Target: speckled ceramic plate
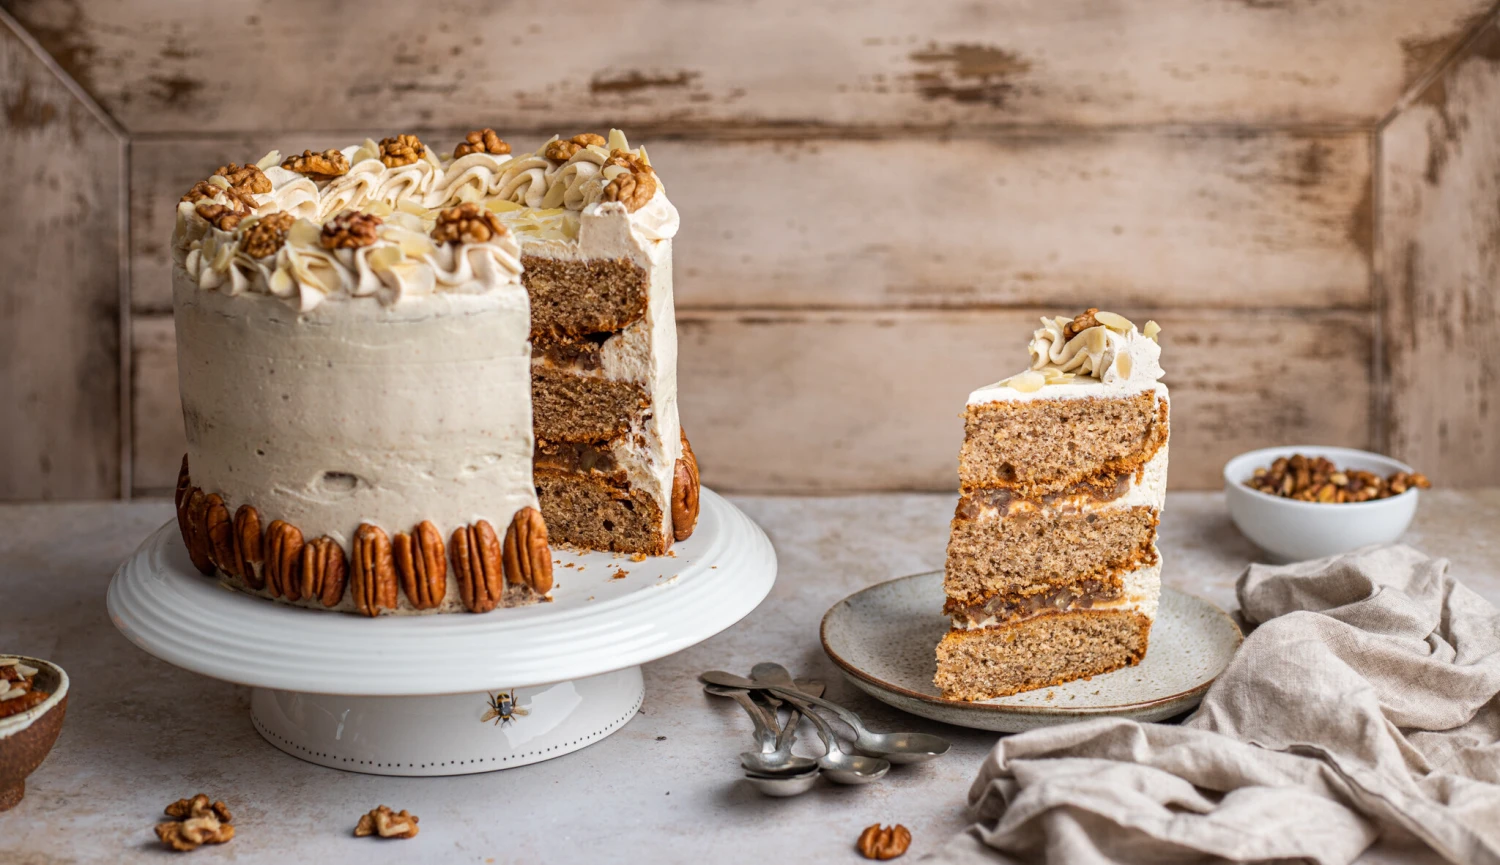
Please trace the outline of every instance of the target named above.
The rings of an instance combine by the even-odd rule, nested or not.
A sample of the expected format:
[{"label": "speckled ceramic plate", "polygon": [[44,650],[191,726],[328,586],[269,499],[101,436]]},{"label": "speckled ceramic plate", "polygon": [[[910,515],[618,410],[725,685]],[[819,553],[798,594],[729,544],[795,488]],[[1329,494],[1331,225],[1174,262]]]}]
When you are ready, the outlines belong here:
[{"label": "speckled ceramic plate", "polygon": [[906,712],[957,725],[1009,733],[1096,716],[1119,716],[1147,722],[1169,718],[1195,706],[1242,642],[1242,633],[1226,613],[1208,601],[1164,587],[1147,654],[1139,665],[1087,679],[983,702],[968,702],[944,699],[932,684],[936,664],[934,648],[948,629],[948,620],[942,613],[942,572],[929,572],[888,581],[853,594],[834,605],[823,617],[821,632],[823,647],[852,683],[873,696]]}]

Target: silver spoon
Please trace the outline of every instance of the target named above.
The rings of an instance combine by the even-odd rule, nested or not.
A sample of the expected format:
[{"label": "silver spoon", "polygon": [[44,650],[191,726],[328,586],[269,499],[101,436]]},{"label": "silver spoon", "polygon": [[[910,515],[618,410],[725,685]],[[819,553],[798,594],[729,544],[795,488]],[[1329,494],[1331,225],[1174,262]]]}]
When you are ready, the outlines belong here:
[{"label": "silver spoon", "polygon": [[808,791],[815,784],[820,773],[816,765],[812,770],[796,775],[764,776],[746,772],[745,779],[764,795],[781,798],[799,795]]},{"label": "silver spoon", "polygon": [[[818,765],[830,780],[842,784],[865,784],[881,779],[889,770],[892,763],[882,758],[849,753],[843,750],[833,730],[821,717],[804,706],[803,713],[814,725],[827,751],[818,761]],[[783,697],[796,706],[797,701],[789,697]]]},{"label": "silver spoon", "polygon": [[[826,749],[825,753],[816,763],[833,782],[844,784],[863,784],[878,780],[888,772],[891,764],[885,759],[849,753],[842,750],[832,728],[817,714],[802,706],[802,714],[815,725]],[[708,693],[722,694],[735,688],[709,685],[705,688],[715,688]],[[783,699],[795,706],[800,702],[796,697],[782,694]],[[748,694],[748,689],[738,689]]]},{"label": "silver spoon", "polygon": [[785,729],[779,736],[775,728],[774,716],[768,720],[759,706],[755,704],[747,690],[706,684],[704,689],[709,694],[732,698],[742,706],[750,716],[755,729],[755,736],[761,750],[742,752],[739,756],[742,767],[749,772],[761,775],[793,775],[816,771],[818,764],[814,760],[792,754],[790,748],[792,737],[787,736]]},{"label": "silver spoon", "polygon": [[[868,730],[854,713],[832,702],[798,691],[788,672],[781,665],[767,664],[757,666],[756,678],[749,680],[721,671],[710,671],[699,676],[702,681],[725,686],[768,690],[795,704],[800,701],[828,709],[856,732],[855,746],[862,751],[888,758],[891,762],[914,763],[932,759],[946,753],[952,745],[940,737],[930,734],[910,732],[880,734]],[[810,707],[804,704],[803,713],[809,713]]]}]

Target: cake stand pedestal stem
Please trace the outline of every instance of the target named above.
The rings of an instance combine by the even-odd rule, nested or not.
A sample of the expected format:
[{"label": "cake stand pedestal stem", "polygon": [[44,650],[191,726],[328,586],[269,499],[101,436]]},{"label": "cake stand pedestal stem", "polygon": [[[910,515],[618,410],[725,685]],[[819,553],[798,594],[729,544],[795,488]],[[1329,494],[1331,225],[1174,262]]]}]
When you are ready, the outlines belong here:
[{"label": "cake stand pedestal stem", "polygon": [[259,688],[252,691],[251,711],[254,727],[270,744],[291,755],[318,765],[376,775],[427,776],[480,773],[529,764],[561,756],[596,742],[623,727],[639,711],[645,693],[640,666],[561,683],[473,693],[430,696],[369,697],[315,694]]}]

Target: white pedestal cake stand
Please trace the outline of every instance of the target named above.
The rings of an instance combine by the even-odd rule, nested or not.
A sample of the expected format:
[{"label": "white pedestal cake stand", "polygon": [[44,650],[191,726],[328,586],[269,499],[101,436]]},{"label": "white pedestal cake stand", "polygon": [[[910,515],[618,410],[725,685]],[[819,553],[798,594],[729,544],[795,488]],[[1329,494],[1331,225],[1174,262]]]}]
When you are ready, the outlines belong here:
[{"label": "white pedestal cake stand", "polygon": [[[252,686],[252,722],[265,739],[288,754],[322,765],[372,774],[422,776],[486,772],[550,759],[584,747],[621,728],[639,710],[644,694],[640,665],[694,645],[742,619],[768,594],[776,574],[775,552],[761,529],[728,501],[704,488],[697,531],[669,555],[636,562],[613,554],[555,552],[553,602],[477,615],[461,614],[368,618],[291,607],[230,590],[193,569],[174,522],[155,532],[119,570],[108,588],[108,606],[113,622],[134,644],[170,663],[206,676]],[[507,719],[484,720],[494,699],[514,693],[515,712]]]}]

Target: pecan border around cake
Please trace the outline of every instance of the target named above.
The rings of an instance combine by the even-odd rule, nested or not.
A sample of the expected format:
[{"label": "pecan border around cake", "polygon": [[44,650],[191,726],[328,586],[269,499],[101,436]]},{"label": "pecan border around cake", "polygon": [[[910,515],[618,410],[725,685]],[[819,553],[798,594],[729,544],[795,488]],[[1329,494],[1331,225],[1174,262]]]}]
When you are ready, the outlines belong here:
[{"label": "pecan border around cake", "polygon": [[206,494],[191,482],[188,455],[184,455],[174,498],[178,527],[194,567],[206,576],[217,576],[258,596],[310,607],[335,608],[349,598],[354,607],[346,612],[373,617],[400,609],[403,596],[411,612],[436,611],[456,591],[465,611],[477,613],[551,600],[552,560],[545,522],[539,510],[528,505],[515,511],[502,540],[486,520],[453,529],[454,538],[481,538],[475,549],[456,543],[444,544],[438,527],[426,520],[392,539],[383,528],[364,522],[353,533],[353,549],[347,550],[327,535],[307,540],[296,526],[277,518],[261,529],[262,517],[252,505],[242,503],[231,518],[228,504],[218,493]]}]

